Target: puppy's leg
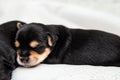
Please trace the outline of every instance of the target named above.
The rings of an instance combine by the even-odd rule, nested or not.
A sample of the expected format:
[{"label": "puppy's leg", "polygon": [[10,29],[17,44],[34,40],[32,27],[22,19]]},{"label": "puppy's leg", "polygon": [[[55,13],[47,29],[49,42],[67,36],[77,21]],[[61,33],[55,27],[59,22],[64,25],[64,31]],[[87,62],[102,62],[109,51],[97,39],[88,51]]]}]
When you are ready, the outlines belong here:
[{"label": "puppy's leg", "polygon": [[13,69],[12,70],[11,66],[5,65],[9,63],[6,63],[6,62],[2,56],[0,56],[0,80],[11,80],[11,77]]},{"label": "puppy's leg", "polygon": [[12,71],[11,71],[5,66],[3,65],[5,64],[0,64],[0,80],[10,80],[11,79],[11,75]]}]

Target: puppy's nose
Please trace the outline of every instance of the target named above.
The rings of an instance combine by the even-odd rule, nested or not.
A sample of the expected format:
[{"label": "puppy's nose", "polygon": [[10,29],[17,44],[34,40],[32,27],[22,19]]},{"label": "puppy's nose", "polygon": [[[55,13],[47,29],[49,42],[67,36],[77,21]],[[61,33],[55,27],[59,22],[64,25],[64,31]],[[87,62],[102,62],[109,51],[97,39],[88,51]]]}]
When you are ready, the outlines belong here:
[{"label": "puppy's nose", "polygon": [[19,60],[21,60],[21,62],[27,63],[29,61],[29,57],[23,57]]},{"label": "puppy's nose", "polygon": [[21,57],[28,57],[30,55],[29,52],[30,51],[24,50],[20,50],[19,53]]}]

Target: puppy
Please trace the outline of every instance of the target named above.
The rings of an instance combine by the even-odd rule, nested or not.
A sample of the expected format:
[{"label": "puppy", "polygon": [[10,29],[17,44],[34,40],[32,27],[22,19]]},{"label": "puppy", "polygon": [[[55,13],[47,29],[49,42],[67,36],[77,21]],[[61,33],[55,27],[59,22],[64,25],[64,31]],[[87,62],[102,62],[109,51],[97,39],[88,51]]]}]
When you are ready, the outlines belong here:
[{"label": "puppy", "polygon": [[109,33],[101,31],[95,30],[88,30],[76,29],[72,29],[65,27],[61,25],[48,25],[37,23],[33,23],[21,25],[20,26],[20,22],[18,27],[19,29],[16,35],[15,41],[15,45],[17,50],[17,61],[19,65],[26,67],[32,67],[37,65],[41,63],[54,64],[65,64],[84,65],[93,65],[100,66],[98,65],[105,66],[120,66],[120,37],[116,35]]},{"label": "puppy", "polygon": [[16,33],[18,29],[16,27],[18,22],[21,22],[21,24],[24,22],[18,21],[11,21],[0,25],[0,80],[10,80],[11,78],[12,71],[15,69],[17,64],[16,65],[16,61],[15,57],[16,57],[14,44],[15,38]]}]

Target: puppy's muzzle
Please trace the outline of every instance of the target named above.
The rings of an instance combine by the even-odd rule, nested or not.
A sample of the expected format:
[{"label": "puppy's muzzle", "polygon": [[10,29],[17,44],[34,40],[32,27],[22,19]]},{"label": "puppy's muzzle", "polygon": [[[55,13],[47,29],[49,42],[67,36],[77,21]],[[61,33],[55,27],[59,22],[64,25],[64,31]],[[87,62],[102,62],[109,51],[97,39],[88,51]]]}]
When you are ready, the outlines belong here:
[{"label": "puppy's muzzle", "polygon": [[20,60],[21,62],[26,63],[29,61],[29,57],[21,57]]},{"label": "puppy's muzzle", "polygon": [[26,67],[30,67],[35,66],[42,62],[43,61],[47,58],[51,51],[50,48],[45,48],[45,51],[44,52],[40,54],[35,51],[33,51],[31,50],[29,54],[31,55],[25,56],[24,57],[22,56],[18,53],[17,54],[17,61],[19,65]]}]

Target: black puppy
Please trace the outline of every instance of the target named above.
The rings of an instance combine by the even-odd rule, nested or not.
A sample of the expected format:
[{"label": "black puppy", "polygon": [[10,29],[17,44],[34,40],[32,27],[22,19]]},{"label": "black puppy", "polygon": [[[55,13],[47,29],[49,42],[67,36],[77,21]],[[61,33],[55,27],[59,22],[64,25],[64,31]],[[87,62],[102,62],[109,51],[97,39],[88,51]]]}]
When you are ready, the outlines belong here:
[{"label": "black puppy", "polygon": [[[11,21],[0,25],[0,80],[10,80],[11,78],[12,71],[15,69],[17,64],[16,63],[16,62],[15,55],[16,57],[14,44],[15,38],[15,36],[18,29],[16,27],[18,22],[21,22],[19,21]],[[23,23],[22,21],[21,23]]]},{"label": "black puppy", "polygon": [[19,29],[16,35],[16,40],[15,45],[17,49],[17,61],[19,65],[26,67],[30,67],[35,66],[41,63],[56,64],[66,64],[85,65],[93,65],[112,66],[120,66],[120,37],[116,35],[109,33],[101,31],[95,30],[91,30],[73,29],[67,28],[63,26],[59,25],[47,25],[36,23],[30,23],[32,24],[28,24],[20,25],[18,27]]}]

